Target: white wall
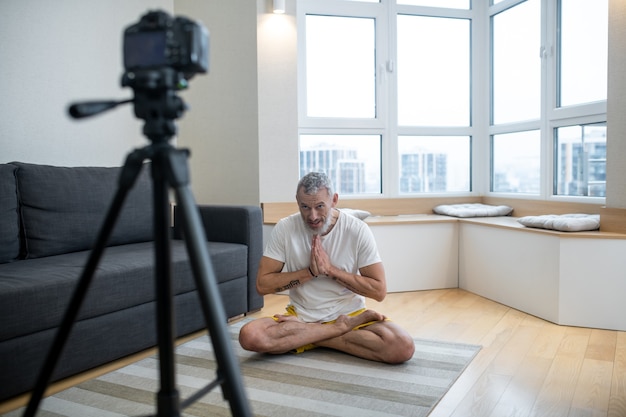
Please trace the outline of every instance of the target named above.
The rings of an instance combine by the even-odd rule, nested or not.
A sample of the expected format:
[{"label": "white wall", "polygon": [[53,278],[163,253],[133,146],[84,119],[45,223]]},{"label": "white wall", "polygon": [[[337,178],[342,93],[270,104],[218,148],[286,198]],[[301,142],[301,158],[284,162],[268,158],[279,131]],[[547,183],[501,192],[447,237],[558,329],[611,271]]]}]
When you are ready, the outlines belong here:
[{"label": "white wall", "polygon": [[288,13],[284,15],[271,14],[271,0],[238,0],[220,1],[174,0],[174,12],[203,22],[210,32],[210,74],[195,77],[191,81],[189,90],[181,94],[191,108],[179,124],[178,145],[192,149],[190,162],[193,190],[198,201],[204,203],[258,204],[267,201],[288,201],[293,199],[298,178],[297,103],[297,37],[295,19],[295,1],[287,1]]},{"label": "white wall", "polygon": [[287,13],[281,15],[269,13],[271,1],[265,0],[258,0],[259,10],[258,35],[259,112],[259,139],[260,149],[259,174],[261,202],[270,202],[293,201],[299,177],[297,109],[297,36],[295,17],[295,1],[286,1]]},{"label": "white wall", "polygon": [[1,84],[0,105],[0,162],[19,161],[70,166],[86,165],[107,166],[121,165],[127,153],[133,148],[147,143],[141,133],[142,123],[133,117],[131,105],[126,105],[90,119],[75,122],[66,115],[67,105],[76,100],[131,98],[132,90],[120,88],[120,80],[123,70],[121,46],[123,28],[137,21],[149,8],[160,8],[171,12],[174,0],[116,0],[112,1],[66,0],[45,1],[37,0],[1,0],[0,5],[0,73]]},{"label": "white wall", "polygon": [[284,15],[271,14],[271,0],[239,0],[219,1],[175,0],[175,13],[202,21],[210,32],[210,71],[208,75],[198,76],[191,81],[189,91],[182,94],[191,109],[180,124],[178,144],[191,149],[192,187],[198,202],[255,204],[272,201],[289,201],[294,199],[298,175],[297,104],[297,37],[295,19],[295,1],[287,1],[288,13]]},{"label": "white wall", "polygon": [[624,161],[626,157],[626,70],[626,2],[622,0],[609,0],[608,85],[607,120],[607,194],[606,203],[607,207],[620,208],[626,208],[626,165]]},{"label": "white wall", "polygon": [[208,74],[197,76],[191,80],[189,90],[180,94],[191,108],[179,122],[178,145],[192,150],[190,159],[192,188],[199,203],[246,204],[259,205],[259,121],[257,67],[257,8],[255,3],[249,0],[212,0],[208,1],[188,0],[175,0],[175,15],[184,15],[205,25],[210,33],[210,68]]}]

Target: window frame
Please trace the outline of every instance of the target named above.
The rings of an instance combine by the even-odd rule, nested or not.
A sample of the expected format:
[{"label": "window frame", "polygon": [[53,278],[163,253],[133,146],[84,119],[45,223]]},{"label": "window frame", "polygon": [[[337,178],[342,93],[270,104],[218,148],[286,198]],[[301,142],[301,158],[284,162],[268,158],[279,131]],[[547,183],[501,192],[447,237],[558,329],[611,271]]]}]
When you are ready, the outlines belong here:
[{"label": "window frame", "polygon": [[[496,3],[474,0],[470,10],[406,5],[397,5],[395,0],[383,0],[379,3],[333,0],[299,0],[296,17],[298,33],[298,135],[337,134],[381,135],[381,194],[373,195],[368,194],[366,198],[420,198],[464,196],[482,196],[596,203],[605,203],[605,197],[569,196],[553,194],[555,177],[555,128],[572,125],[606,122],[607,100],[560,108],[556,107],[558,56],[557,45],[557,0],[540,0],[541,16],[541,48],[537,53],[541,58],[541,106],[539,119],[495,125],[491,121],[492,92],[491,81],[493,70],[491,34],[491,17],[526,0],[503,0]],[[466,127],[412,126],[399,126],[397,122],[396,26],[396,16],[400,14],[405,14],[448,18],[453,17],[470,19],[470,125]],[[376,43],[376,117],[372,119],[311,118],[306,115],[306,64],[305,39],[307,14],[371,18],[375,19]],[[398,137],[403,136],[468,136],[470,140],[470,190],[466,192],[422,193],[400,193],[400,164],[398,154]],[[527,130],[539,130],[541,138],[540,169],[540,190],[538,194],[520,194],[495,192],[491,191],[493,158],[492,144],[494,135],[517,132]],[[341,197],[352,198],[364,198],[358,194]],[[488,48],[477,47],[487,44]]]},{"label": "window frame", "polygon": [[[492,144],[494,135],[536,129],[540,130],[541,140],[540,169],[541,181],[539,194],[521,194],[496,192],[492,191],[493,172],[490,170],[488,177],[489,187],[485,194],[487,196],[526,199],[536,199],[552,201],[593,203],[600,204],[605,203],[606,197],[572,196],[554,194],[557,168],[555,150],[556,142],[554,133],[556,128],[582,124],[589,124],[606,122],[606,113],[607,105],[606,100],[562,107],[557,107],[558,81],[558,26],[557,22],[558,12],[558,5],[556,0],[541,0],[541,45],[538,54],[541,58],[541,102],[540,119],[497,125],[489,123],[489,138],[490,148],[489,152],[490,166],[493,166],[493,153]],[[526,0],[504,0],[488,8],[488,17],[489,33],[491,33],[491,17]],[[489,79],[491,80],[493,72],[491,57],[493,52],[491,40],[489,38]]]},{"label": "window frame", "polygon": [[[386,36],[386,27],[383,4],[377,3],[363,3],[343,1],[313,0],[300,0],[298,7],[297,21],[298,33],[298,122],[300,129],[383,129],[385,121],[385,110],[387,106],[387,100],[386,96],[388,89],[378,80],[382,73],[381,62],[386,62],[386,57],[382,56],[387,47]],[[376,82],[375,94],[376,115],[375,119],[343,118],[309,117],[307,113],[307,104],[306,83],[307,79],[306,56],[306,15],[323,15],[343,17],[364,18],[374,18],[376,42],[375,48],[376,52]]]}]

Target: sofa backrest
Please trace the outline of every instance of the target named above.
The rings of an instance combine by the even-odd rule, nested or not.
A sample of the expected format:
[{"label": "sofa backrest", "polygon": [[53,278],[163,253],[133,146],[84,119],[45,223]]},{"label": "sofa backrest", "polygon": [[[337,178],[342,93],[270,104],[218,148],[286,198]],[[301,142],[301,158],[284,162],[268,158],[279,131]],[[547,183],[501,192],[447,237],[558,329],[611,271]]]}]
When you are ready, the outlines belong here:
[{"label": "sofa backrest", "polygon": [[10,262],[19,258],[20,252],[19,218],[18,211],[18,201],[16,181],[15,175],[16,167],[9,164],[0,164],[0,263]]},{"label": "sofa backrest", "polygon": [[[88,167],[60,167],[14,162],[17,169],[17,183],[22,225],[27,258],[36,258],[91,249],[95,242],[118,187],[118,179],[122,168]],[[118,245],[152,240],[153,234],[152,184],[148,167],[144,167],[140,176],[127,197],[108,245]]]}]

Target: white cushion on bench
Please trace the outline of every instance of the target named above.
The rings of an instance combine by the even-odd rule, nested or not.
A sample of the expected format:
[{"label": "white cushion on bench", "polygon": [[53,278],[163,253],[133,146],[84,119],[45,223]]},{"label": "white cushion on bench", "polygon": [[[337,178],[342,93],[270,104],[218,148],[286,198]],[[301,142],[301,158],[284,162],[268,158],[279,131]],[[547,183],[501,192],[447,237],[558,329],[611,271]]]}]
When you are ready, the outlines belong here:
[{"label": "white cushion on bench", "polygon": [[496,206],[477,203],[471,203],[469,204],[462,204],[442,205],[436,206],[433,210],[435,213],[449,216],[466,218],[469,217],[485,217],[504,216],[508,215],[512,212],[513,208],[505,205]]},{"label": "white cushion on bench", "polygon": [[355,209],[345,208],[338,209],[347,214],[358,218],[362,220],[363,220],[371,215],[371,213],[367,211]]},{"label": "white cushion on bench", "polygon": [[549,215],[527,216],[518,219],[518,222],[523,225],[529,227],[539,228],[569,232],[597,230],[600,225],[600,216],[596,214],[564,214],[562,215]]}]

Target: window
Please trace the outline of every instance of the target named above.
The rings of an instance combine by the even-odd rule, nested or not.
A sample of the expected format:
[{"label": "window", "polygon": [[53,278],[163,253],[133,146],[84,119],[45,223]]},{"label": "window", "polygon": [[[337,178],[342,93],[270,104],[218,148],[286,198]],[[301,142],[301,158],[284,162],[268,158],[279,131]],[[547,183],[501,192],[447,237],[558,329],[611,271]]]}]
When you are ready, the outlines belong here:
[{"label": "window", "polygon": [[558,58],[559,72],[558,106],[560,107],[606,100],[607,88],[608,54],[608,0],[590,2],[583,0],[562,0],[557,3],[559,20],[558,31],[559,54]]},{"label": "window", "polygon": [[493,162],[492,171],[492,190],[496,192],[531,194],[538,194],[540,190],[540,132],[536,130],[494,135],[492,146]]},{"label": "window", "polygon": [[336,191],[342,195],[359,194],[381,194],[380,174],[381,148],[379,135],[300,135],[300,178],[310,172],[325,172],[333,181]]},{"label": "window", "polygon": [[407,5],[426,6],[437,7],[454,8],[458,8],[469,9],[470,0],[398,0],[398,4]]},{"label": "window", "polygon": [[494,124],[507,123],[526,120],[538,120],[540,116],[541,95],[541,60],[539,56],[541,41],[541,17],[539,0],[529,0],[516,6],[501,12],[492,17],[492,56],[493,64],[492,87],[493,91],[492,112],[492,117]]},{"label": "window", "polygon": [[461,192],[470,190],[470,138],[454,136],[443,137],[433,136],[400,136],[398,146],[400,173],[400,194],[423,193]]},{"label": "window", "polygon": [[[606,93],[608,14],[608,1],[560,0],[553,1],[527,0],[515,2],[511,5],[491,8],[492,110],[491,137],[491,191],[497,193],[527,194],[548,197],[605,197],[606,148]],[[552,187],[549,177],[541,178],[540,172],[552,172]],[[547,149],[552,149],[552,161]],[[542,170],[542,165],[552,169]],[[551,22],[547,16],[555,16]]]},{"label": "window", "polygon": [[606,122],[597,124],[570,126],[555,129],[556,159],[555,164],[557,173],[554,194],[559,195],[601,197],[605,197],[606,187]]},{"label": "window", "polygon": [[308,15],[306,19],[307,35],[306,39],[307,91],[307,116],[312,117],[355,118],[372,118],[376,117],[375,87],[376,77],[374,20],[365,18]]},{"label": "window", "polygon": [[399,15],[397,19],[398,105],[398,124],[405,126],[470,126],[470,27],[468,19],[458,19],[410,15]]},{"label": "window", "polygon": [[390,0],[386,1],[304,0],[298,1],[300,174],[319,169],[329,173],[342,195],[377,195],[386,197],[485,193],[526,195],[531,198],[604,197],[605,190],[608,0],[493,0],[489,2],[464,0]]}]

